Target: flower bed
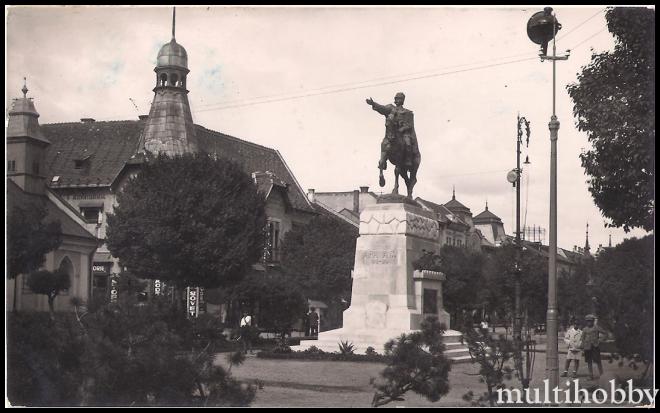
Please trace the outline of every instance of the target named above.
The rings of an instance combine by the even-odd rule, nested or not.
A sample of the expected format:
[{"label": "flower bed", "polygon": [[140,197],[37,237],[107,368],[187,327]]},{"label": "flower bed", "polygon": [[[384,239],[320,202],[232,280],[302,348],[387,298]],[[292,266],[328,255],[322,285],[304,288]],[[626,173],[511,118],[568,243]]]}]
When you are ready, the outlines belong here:
[{"label": "flower bed", "polygon": [[367,354],[356,354],[352,353],[346,354],[331,352],[333,353],[325,352],[315,348],[311,348],[304,351],[293,351],[289,348],[277,348],[271,351],[262,351],[257,354],[257,358],[272,359],[286,359],[303,360],[326,361],[339,361],[362,362],[369,362],[386,363],[392,359],[387,356],[375,353]]}]

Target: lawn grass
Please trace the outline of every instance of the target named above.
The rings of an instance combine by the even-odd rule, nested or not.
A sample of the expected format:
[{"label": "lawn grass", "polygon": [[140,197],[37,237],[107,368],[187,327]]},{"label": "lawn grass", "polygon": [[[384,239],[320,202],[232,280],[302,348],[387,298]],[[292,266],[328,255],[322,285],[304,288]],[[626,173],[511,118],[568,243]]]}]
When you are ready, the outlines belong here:
[{"label": "lawn grass", "polygon": [[[279,360],[258,358],[254,355],[249,355],[243,365],[232,367],[232,375],[237,379],[250,382],[260,382],[264,387],[258,391],[252,406],[257,407],[370,407],[374,393],[370,380],[378,376],[387,364],[374,362],[367,363],[361,362],[293,360]],[[386,406],[427,407],[471,406],[461,397],[470,390],[476,394],[482,394],[486,389],[484,384],[479,382],[478,368],[474,363],[453,364],[449,375],[451,391],[437,402],[433,403],[413,393],[406,393],[404,401],[392,403]],[[581,362],[579,378],[586,385],[608,386],[607,380],[616,376],[624,380],[640,373],[627,366],[621,367],[616,363],[603,362],[605,373],[601,379],[591,382],[587,380],[586,366]],[[545,377],[545,353],[537,353],[531,386],[541,388]],[[219,354],[215,363],[227,366],[226,354]],[[515,379],[505,384],[517,387],[519,382]],[[560,354],[559,364],[562,369],[565,358]]]}]

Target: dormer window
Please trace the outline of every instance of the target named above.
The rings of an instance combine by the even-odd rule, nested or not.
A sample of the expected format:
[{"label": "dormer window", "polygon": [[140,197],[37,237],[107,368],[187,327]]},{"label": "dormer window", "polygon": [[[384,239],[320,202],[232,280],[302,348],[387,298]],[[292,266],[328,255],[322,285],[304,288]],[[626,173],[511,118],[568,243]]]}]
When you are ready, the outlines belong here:
[{"label": "dormer window", "polygon": [[77,169],[82,169],[88,167],[91,158],[91,154],[79,159],[74,159],[74,168]]},{"label": "dormer window", "polygon": [[103,220],[103,209],[102,205],[100,206],[81,206],[80,211],[84,218],[87,223],[101,224]]}]

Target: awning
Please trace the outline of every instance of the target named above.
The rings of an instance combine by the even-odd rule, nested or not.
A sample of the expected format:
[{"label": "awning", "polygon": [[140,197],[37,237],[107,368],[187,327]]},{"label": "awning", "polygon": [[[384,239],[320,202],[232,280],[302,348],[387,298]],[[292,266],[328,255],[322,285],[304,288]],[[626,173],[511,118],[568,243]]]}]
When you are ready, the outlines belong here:
[{"label": "awning", "polygon": [[83,200],[78,203],[79,208],[80,207],[103,207],[104,205],[104,200],[100,199],[96,200]]},{"label": "awning", "polygon": [[324,308],[325,309],[329,307],[324,303],[321,301],[314,300],[308,299],[308,307],[320,308]]}]

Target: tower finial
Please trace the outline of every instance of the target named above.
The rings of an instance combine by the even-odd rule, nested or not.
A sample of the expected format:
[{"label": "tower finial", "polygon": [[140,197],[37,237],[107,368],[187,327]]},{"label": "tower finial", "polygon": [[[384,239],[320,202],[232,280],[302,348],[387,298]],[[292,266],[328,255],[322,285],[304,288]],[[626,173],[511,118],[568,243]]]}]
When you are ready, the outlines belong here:
[{"label": "tower finial", "polygon": [[28,91],[28,89],[26,85],[26,77],[24,77],[24,85],[22,89],[23,95],[24,93],[24,97],[25,99]]},{"label": "tower finial", "polygon": [[172,27],[172,39],[175,40],[175,21],[176,11],[176,7],[173,7]]},{"label": "tower finial", "polygon": [[485,210],[488,211],[488,202],[486,198],[486,201]]},{"label": "tower finial", "polygon": [[453,185],[452,196],[452,200],[455,200],[455,185]]},{"label": "tower finial", "polygon": [[587,254],[589,253],[590,249],[589,243],[589,239],[588,237],[589,233],[588,231],[589,225],[587,221],[586,228],[586,236],[585,245],[584,249]]},{"label": "tower finial", "polygon": [[609,234],[609,242],[608,247],[612,248],[610,247],[612,247],[612,243],[611,234]]}]

